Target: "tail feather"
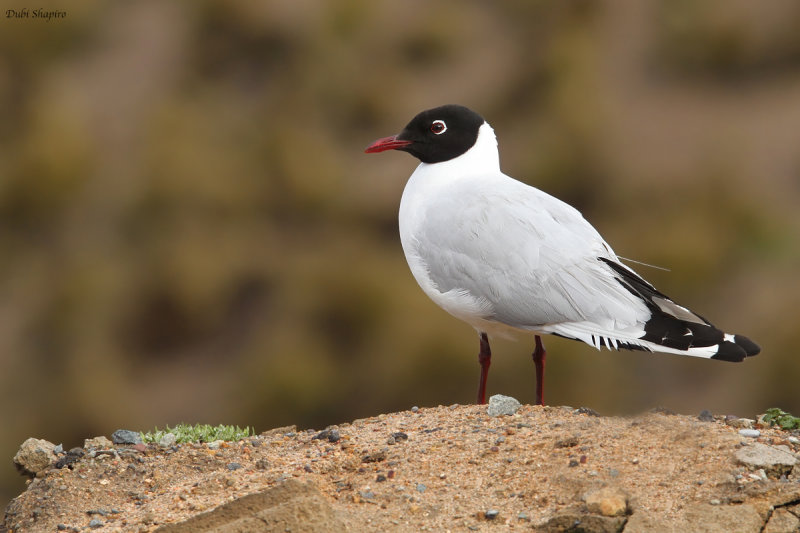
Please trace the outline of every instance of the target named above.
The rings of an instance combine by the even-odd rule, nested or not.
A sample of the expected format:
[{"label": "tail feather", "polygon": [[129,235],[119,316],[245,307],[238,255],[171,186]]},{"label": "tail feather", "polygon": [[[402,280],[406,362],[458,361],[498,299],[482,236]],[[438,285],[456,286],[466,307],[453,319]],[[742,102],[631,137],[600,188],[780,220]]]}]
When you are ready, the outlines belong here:
[{"label": "tail feather", "polygon": [[651,317],[644,325],[644,334],[639,338],[641,347],[649,350],[700,356],[726,361],[739,362],[747,357],[757,355],[761,348],[745,336],[725,333],[714,326],[704,318],[675,303],[626,266],[604,258],[600,258],[613,269],[619,282],[633,294],[642,299],[651,312]]}]

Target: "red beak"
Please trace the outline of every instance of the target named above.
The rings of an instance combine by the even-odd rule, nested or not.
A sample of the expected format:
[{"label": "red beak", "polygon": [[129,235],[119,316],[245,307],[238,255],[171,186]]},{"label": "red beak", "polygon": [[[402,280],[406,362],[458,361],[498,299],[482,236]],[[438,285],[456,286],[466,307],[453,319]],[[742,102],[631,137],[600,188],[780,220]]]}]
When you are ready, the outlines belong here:
[{"label": "red beak", "polygon": [[407,140],[399,140],[396,135],[379,139],[374,142],[365,149],[365,153],[375,153],[404,147],[413,143]]}]

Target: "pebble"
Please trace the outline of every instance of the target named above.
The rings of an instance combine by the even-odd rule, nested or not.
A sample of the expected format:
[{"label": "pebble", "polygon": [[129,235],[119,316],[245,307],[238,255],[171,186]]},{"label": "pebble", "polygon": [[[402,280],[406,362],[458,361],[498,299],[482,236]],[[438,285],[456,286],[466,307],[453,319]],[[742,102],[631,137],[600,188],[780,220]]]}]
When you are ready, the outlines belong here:
[{"label": "pebble", "polygon": [[759,430],[751,429],[740,429],[738,432],[740,436],[752,438],[758,438],[761,434]]},{"label": "pebble", "polygon": [[714,417],[710,410],[702,410],[698,416],[698,420],[705,422],[712,422],[714,421]]},{"label": "pebble", "polygon": [[142,443],[141,436],[139,432],[131,431],[132,430],[119,429],[112,434],[112,442],[117,445],[124,444],[122,445],[128,444],[132,445]]},{"label": "pebble", "polygon": [[225,441],[220,440],[216,440],[211,442],[207,443],[207,447],[210,449],[214,450],[219,449],[222,444]]},{"label": "pebble", "polygon": [[503,415],[511,415],[515,414],[521,405],[519,401],[512,397],[497,394],[490,397],[487,412],[489,416],[495,417]]},{"label": "pebble", "polygon": [[226,465],[226,468],[231,471],[237,470],[243,467],[242,466],[242,465],[236,462],[231,462]]},{"label": "pebble", "polygon": [[315,435],[311,440],[322,440],[327,439],[330,443],[335,443],[339,441],[341,437],[338,429],[334,428],[328,428]]},{"label": "pebble", "polygon": [[499,515],[499,511],[491,509],[492,510],[489,510],[485,511],[484,515],[486,519],[490,520],[494,520]]},{"label": "pebble", "polygon": [[158,445],[164,448],[169,448],[173,446],[177,442],[177,437],[174,433],[168,432],[162,436],[159,440]]},{"label": "pebble", "polygon": [[411,408],[411,412],[416,413],[419,411],[419,407],[418,406],[414,406]]},{"label": "pebble", "polygon": [[55,445],[45,440],[32,438],[28,438],[20,447],[13,459],[14,462],[20,470],[32,476],[43,472],[56,462],[56,458],[53,452]]},{"label": "pebble", "polygon": [[426,485],[422,483],[418,483],[416,486],[416,490],[421,493],[423,493],[426,491],[427,487]]},{"label": "pebble", "polygon": [[586,503],[589,512],[599,514],[610,517],[615,516],[622,516],[626,514],[628,503],[628,495],[620,489],[615,487],[606,487],[586,493],[583,498]]},{"label": "pebble", "polygon": [[95,529],[102,528],[104,524],[101,520],[97,519],[92,519],[89,523],[89,527],[93,529]]},{"label": "pebble", "polygon": [[729,426],[736,428],[748,429],[752,429],[755,423],[755,420],[746,418],[733,418],[726,421]]}]

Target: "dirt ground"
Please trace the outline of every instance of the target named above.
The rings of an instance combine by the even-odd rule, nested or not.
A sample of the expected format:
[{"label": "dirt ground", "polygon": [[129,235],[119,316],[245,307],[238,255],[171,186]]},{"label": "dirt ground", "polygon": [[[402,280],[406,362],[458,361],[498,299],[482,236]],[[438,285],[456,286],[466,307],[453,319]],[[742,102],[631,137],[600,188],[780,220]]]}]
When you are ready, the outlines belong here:
[{"label": "dirt ground", "polygon": [[319,429],[278,428],[238,442],[181,444],[166,448],[155,445],[115,446],[108,450],[90,450],[73,464],[40,475],[7,507],[4,526],[9,531],[231,532],[236,531],[604,531],[746,531],[761,532],[800,531],[800,467],[782,471],[745,464],[736,455],[742,449],[757,450],[758,443],[796,455],[800,449],[797,438],[779,429],[761,427],[759,437],[742,436],[736,423],[719,416],[707,422],[691,416],[652,411],[636,417],[600,417],[586,409],[522,406],[515,415],[488,417],[486,406],[454,405],[385,414],[333,427],[321,434]]}]

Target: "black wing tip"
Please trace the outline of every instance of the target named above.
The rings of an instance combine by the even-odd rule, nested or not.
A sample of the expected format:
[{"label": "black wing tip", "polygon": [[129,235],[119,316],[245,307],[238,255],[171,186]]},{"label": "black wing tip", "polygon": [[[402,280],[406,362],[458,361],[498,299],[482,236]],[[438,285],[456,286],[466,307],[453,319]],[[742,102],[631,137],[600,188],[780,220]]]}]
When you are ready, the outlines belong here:
[{"label": "black wing tip", "polygon": [[710,358],[712,359],[733,362],[741,362],[747,357],[757,355],[760,351],[760,347],[749,339],[739,335],[733,335],[733,342],[727,341],[720,344],[717,353]]},{"label": "black wing tip", "polygon": [[740,335],[734,335],[734,343],[743,349],[748,357],[758,355],[761,350],[760,346],[759,346],[748,338]]}]

